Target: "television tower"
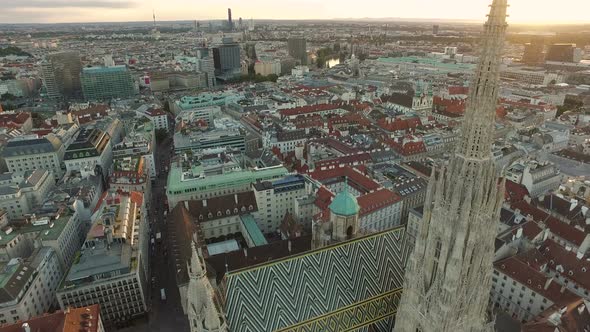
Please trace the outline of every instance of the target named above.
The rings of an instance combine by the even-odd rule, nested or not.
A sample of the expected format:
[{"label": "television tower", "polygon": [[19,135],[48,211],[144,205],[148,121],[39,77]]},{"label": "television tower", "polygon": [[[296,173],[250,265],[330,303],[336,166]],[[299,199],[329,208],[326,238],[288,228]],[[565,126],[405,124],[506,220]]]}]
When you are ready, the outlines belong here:
[{"label": "television tower", "polygon": [[232,17],[231,8],[228,8],[228,26],[230,31],[233,30],[233,26]]}]

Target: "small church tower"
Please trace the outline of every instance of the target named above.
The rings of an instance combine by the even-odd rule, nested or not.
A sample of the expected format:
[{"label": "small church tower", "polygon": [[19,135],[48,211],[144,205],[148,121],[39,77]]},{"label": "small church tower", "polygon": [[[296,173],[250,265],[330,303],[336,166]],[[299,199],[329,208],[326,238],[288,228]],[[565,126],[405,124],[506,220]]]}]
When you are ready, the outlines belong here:
[{"label": "small church tower", "polygon": [[359,217],[360,207],[355,196],[349,191],[347,183],[345,183],[344,189],[336,195],[329,206],[329,219],[327,215],[328,211],[324,212],[319,219],[314,221],[312,229],[313,235],[313,241],[312,245],[314,249],[320,248],[327,245],[348,240],[354,238],[358,234],[360,226]]}]

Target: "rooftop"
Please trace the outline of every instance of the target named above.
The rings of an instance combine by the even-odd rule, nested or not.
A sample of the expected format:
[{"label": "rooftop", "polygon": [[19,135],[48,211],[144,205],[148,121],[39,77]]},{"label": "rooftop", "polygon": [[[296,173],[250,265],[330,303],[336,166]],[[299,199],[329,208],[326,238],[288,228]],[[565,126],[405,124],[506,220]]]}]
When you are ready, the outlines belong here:
[{"label": "rooftop", "polygon": [[98,331],[99,305],[95,304],[87,307],[75,308],[69,308],[64,311],[60,311],[50,314],[45,314],[41,316],[34,317],[26,321],[4,326],[0,328],[0,332],[24,332],[23,324],[28,324],[31,332],[74,332],[85,331],[89,332]]},{"label": "rooftop", "polygon": [[243,224],[246,230],[247,234],[252,240],[255,246],[260,246],[268,244],[266,239],[260,230],[254,218],[251,214],[245,214],[240,217]]},{"label": "rooftop", "polygon": [[344,190],[337,194],[330,204],[329,208],[331,212],[337,215],[344,216],[349,216],[356,215],[360,211],[360,207],[355,196],[349,192],[346,185],[346,187]]},{"label": "rooftop", "polygon": [[194,189],[196,186],[206,188],[210,188],[229,187],[237,185],[256,182],[256,180],[267,180],[271,178],[276,178],[284,176],[288,174],[288,170],[281,165],[266,168],[242,170],[225,173],[219,175],[203,176],[192,171],[188,173],[183,171],[180,167],[176,166],[171,167],[168,177],[168,193],[184,192],[186,190]]},{"label": "rooftop", "polygon": [[13,140],[9,141],[2,152],[2,156],[6,158],[9,157],[14,157],[24,155],[28,155],[48,153],[57,152],[62,146],[61,141],[56,137],[52,135],[47,135],[49,136],[43,138],[35,139],[21,140],[23,139]]},{"label": "rooftop", "polygon": [[82,73],[85,74],[98,74],[117,73],[126,72],[128,68],[124,65],[115,65],[117,66],[103,67],[98,67],[100,66],[92,67],[86,67],[82,69]]},{"label": "rooftop", "polygon": [[83,249],[72,265],[64,281],[63,288],[67,288],[74,287],[78,285],[92,283],[99,279],[106,279],[115,276],[130,273],[135,266],[132,265],[132,250],[129,244],[115,242],[108,246],[102,241],[95,241],[92,247]]}]

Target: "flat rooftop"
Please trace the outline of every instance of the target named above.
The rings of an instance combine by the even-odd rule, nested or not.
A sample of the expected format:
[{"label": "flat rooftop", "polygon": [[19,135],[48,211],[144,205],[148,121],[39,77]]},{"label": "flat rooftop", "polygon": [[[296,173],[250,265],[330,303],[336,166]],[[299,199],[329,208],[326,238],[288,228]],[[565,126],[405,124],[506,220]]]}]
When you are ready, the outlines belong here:
[{"label": "flat rooftop", "polygon": [[98,279],[105,279],[115,275],[125,274],[130,272],[135,268],[132,264],[132,249],[129,244],[119,243],[113,243],[108,248],[104,241],[95,241],[96,245],[92,248],[86,248],[80,252],[70,269],[65,280],[64,288],[90,283]]}]

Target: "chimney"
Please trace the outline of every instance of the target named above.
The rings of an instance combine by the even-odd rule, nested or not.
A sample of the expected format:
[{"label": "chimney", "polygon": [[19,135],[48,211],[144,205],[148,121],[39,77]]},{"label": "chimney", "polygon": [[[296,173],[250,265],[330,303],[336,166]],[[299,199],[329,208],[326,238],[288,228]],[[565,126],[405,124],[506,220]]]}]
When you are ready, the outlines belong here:
[{"label": "chimney", "polygon": [[245,257],[247,258],[248,256],[247,248],[244,248],[243,251]]},{"label": "chimney", "polygon": [[235,204],[238,205],[238,195],[237,194],[238,193],[234,194]]},{"label": "chimney", "polygon": [[205,199],[203,199],[202,202],[203,207],[207,207],[207,200]]},{"label": "chimney", "polygon": [[288,252],[291,253],[292,249],[292,244],[290,240],[288,240]]},{"label": "chimney", "polygon": [[189,205],[188,201],[184,201],[184,206],[188,211],[189,209]]},{"label": "chimney", "polygon": [[22,326],[23,331],[26,332],[31,332],[31,329],[28,323],[23,323]]},{"label": "chimney", "polygon": [[547,290],[549,287],[553,279],[551,278],[547,279],[547,280],[544,286],[544,290]]}]

